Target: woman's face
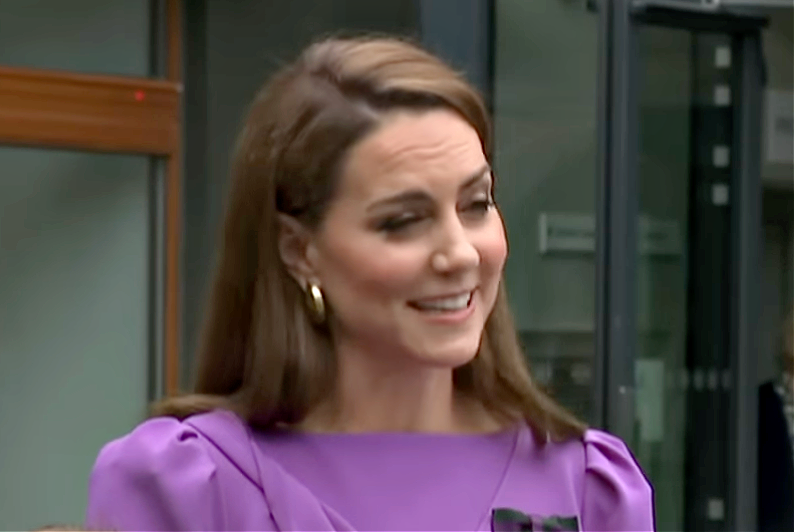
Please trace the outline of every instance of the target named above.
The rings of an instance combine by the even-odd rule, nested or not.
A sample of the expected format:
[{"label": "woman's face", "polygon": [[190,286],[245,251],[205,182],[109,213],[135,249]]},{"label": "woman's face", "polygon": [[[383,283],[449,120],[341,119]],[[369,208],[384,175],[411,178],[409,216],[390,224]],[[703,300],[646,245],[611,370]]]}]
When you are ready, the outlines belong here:
[{"label": "woman's face", "polygon": [[306,255],[315,281],[319,284],[332,311],[332,331],[338,346],[378,356],[390,356],[434,366],[455,367],[470,361],[478,351],[485,323],[493,308],[507,252],[503,221],[492,200],[493,178],[476,131],[460,117],[448,111],[437,110],[425,112],[401,112],[390,115],[378,129],[354,146],[347,158],[337,190],[319,230],[313,235]]}]

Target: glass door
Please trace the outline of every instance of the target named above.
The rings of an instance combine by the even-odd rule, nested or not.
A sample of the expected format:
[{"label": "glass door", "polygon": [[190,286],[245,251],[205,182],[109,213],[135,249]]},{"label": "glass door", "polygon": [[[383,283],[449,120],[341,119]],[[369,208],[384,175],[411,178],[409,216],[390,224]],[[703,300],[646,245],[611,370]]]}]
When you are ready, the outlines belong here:
[{"label": "glass door", "polygon": [[734,13],[704,1],[612,2],[612,118],[610,168],[617,190],[612,193],[606,223],[611,227],[609,249],[612,287],[608,289],[607,342],[619,348],[607,354],[606,424],[629,442],[655,487],[658,530],[752,530],[755,526],[755,459],[756,388],[754,375],[758,286],[760,169],[758,160],[760,109],[760,19]]},{"label": "glass door", "polygon": [[637,291],[637,350],[635,354],[636,424],[632,440],[638,457],[656,485],[658,521],[660,530],[721,530],[724,526],[728,484],[727,476],[730,409],[730,254],[731,147],[733,102],[731,37],[724,34],[656,26],[640,26],[638,33],[640,67],[638,90],[639,124]]}]

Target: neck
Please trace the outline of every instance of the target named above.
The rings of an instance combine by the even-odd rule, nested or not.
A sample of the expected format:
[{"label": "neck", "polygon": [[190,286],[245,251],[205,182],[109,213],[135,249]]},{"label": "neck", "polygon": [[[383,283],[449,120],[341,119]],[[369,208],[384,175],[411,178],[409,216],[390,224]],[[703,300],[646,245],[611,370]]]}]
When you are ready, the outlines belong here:
[{"label": "neck", "polygon": [[315,432],[405,432],[462,433],[495,431],[502,428],[473,401],[461,397],[454,389],[452,368],[430,367],[417,361],[395,360],[403,357],[389,357],[381,353],[367,353],[360,349],[337,347],[338,366],[337,383],[333,397],[309,416],[304,423],[304,429]]}]

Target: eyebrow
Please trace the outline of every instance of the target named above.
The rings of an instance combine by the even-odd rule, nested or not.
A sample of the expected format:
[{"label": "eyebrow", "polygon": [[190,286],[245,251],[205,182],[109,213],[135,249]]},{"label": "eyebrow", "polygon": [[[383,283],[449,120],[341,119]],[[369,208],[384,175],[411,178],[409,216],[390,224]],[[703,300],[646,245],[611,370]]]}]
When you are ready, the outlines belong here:
[{"label": "eyebrow", "polygon": [[[367,212],[383,206],[392,204],[416,202],[422,201],[427,199],[428,195],[425,191],[419,190],[410,190],[376,201],[367,208]],[[460,187],[461,191],[466,190],[481,182],[491,171],[490,164],[486,164],[466,179]]]}]

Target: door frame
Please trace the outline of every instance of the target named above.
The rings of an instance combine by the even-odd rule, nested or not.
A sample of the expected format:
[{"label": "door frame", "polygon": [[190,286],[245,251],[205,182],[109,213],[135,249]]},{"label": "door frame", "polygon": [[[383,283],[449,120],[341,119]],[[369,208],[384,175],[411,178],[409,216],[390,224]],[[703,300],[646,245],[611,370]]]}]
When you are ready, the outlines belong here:
[{"label": "door frame", "polygon": [[150,155],[161,159],[165,164],[152,163],[150,173],[153,228],[150,297],[150,374],[149,395],[152,400],[175,393],[179,390],[180,330],[180,289],[182,214],[183,93],[182,76],[183,6],[181,0],[151,0],[152,40],[151,44],[151,77],[114,76],[20,67],[0,66],[0,144],[33,147]]},{"label": "door frame", "polygon": [[760,31],[763,18],[717,8],[711,3],[700,4],[676,0],[614,0],[600,2],[598,6],[602,26],[601,63],[606,72],[599,81],[599,182],[600,194],[597,216],[599,258],[597,271],[598,295],[597,359],[601,365],[599,395],[602,425],[624,439],[631,441],[635,416],[634,365],[637,353],[637,299],[639,131],[638,93],[639,85],[638,28],[643,25],[658,25],[695,31],[704,30],[734,35],[733,60],[741,77],[735,84],[739,89],[733,120],[731,197],[732,271],[730,358],[731,420],[728,447],[730,481],[725,526],[733,530],[754,530],[756,526],[756,479],[757,441],[754,430],[757,420],[757,384],[754,351],[758,337],[760,273],[761,209],[760,153],[762,70]]}]

